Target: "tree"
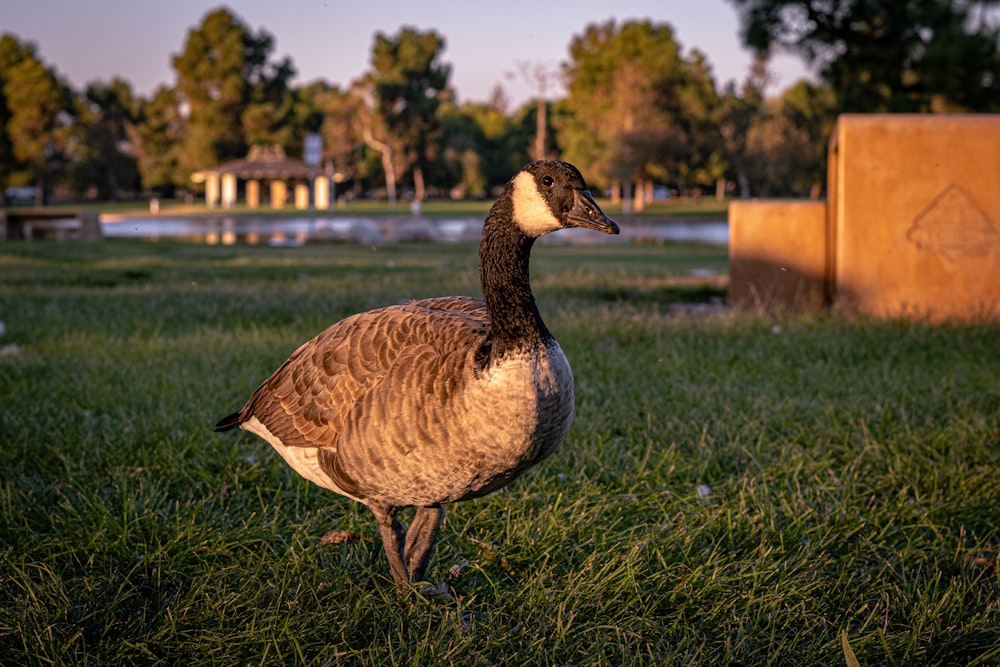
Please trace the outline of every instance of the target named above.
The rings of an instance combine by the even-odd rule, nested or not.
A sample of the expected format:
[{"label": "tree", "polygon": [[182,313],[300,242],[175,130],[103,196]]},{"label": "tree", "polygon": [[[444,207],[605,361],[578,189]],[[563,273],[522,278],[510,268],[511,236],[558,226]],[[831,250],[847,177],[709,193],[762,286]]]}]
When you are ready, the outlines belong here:
[{"label": "tree", "polygon": [[620,25],[611,22],[588,26],[583,35],[574,37],[570,46],[571,60],[563,67],[569,93],[566,102],[569,113],[560,124],[560,144],[569,160],[580,164],[596,182],[615,186],[624,183],[627,197],[634,181],[637,209],[643,206],[645,187],[652,179],[665,180],[671,176],[681,182],[700,180],[721,169],[708,166],[713,158],[706,128],[717,98],[707,63],[696,51],[690,61],[684,59],[671,25],[632,21]]},{"label": "tree", "polygon": [[[537,102],[527,102],[510,116],[507,111],[507,101],[500,90],[496,89],[491,100],[484,103],[465,103],[445,116],[445,146],[452,156],[452,163],[461,165],[461,180],[466,186],[466,191],[475,196],[477,189],[474,185],[481,184],[484,195],[493,189],[504,185],[510,177],[536,154],[531,148],[533,136],[537,141],[538,126]],[[552,137],[551,127],[546,127],[546,135]],[[546,114],[550,123],[554,114]],[[476,160],[469,154],[470,150],[475,154]]]},{"label": "tree", "polygon": [[403,153],[401,142],[389,129],[386,119],[377,112],[377,104],[370,86],[363,81],[354,87],[353,92],[365,102],[358,110],[357,120],[359,133],[364,143],[378,154],[385,181],[387,198],[390,208],[394,208],[397,201],[397,175],[406,169],[400,164]]},{"label": "tree", "polygon": [[[724,179],[727,166],[725,151],[720,139],[717,117],[720,100],[712,75],[711,67],[705,54],[694,48],[685,61],[684,76],[676,85],[676,106],[673,112],[687,142],[687,149],[676,168],[678,183],[683,192],[693,188],[698,194],[702,188],[710,188],[714,183],[724,191]],[[665,179],[669,173],[665,170],[659,174],[649,174]],[[653,184],[647,181],[647,188]]]},{"label": "tree", "polygon": [[72,168],[74,188],[77,193],[84,193],[94,188],[98,197],[104,199],[118,199],[120,189],[134,191],[138,185],[139,177],[129,130],[133,122],[137,107],[130,85],[119,77],[109,83],[95,82],[88,85],[85,92],[78,100],[76,135]]},{"label": "tree", "polygon": [[295,95],[290,86],[290,80],[295,76],[295,69],[288,57],[277,63],[266,65],[262,75],[252,79],[247,102],[241,115],[241,123],[246,145],[263,144],[271,144],[280,145],[289,153],[296,151],[301,144],[306,130],[295,123]]},{"label": "tree", "polygon": [[33,174],[35,184],[38,189],[37,204],[44,205],[47,201],[55,179],[65,162],[65,154],[71,123],[72,96],[69,88],[52,69],[48,67],[37,57],[34,46],[30,44],[19,45],[13,37],[4,34],[0,48],[0,58],[4,59],[0,81],[6,110],[6,135],[10,145],[13,158],[28,166]]},{"label": "tree", "polygon": [[524,82],[530,86],[536,95],[536,124],[532,159],[545,159],[549,153],[550,148],[548,112],[550,105],[548,98],[548,92],[552,84],[558,81],[559,72],[542,63],[530,63],[526,61],[517,61],[518,72]]},{"label": "tree", "polygon": [[836,92],[840,111],[865,112],[1000,111],[1000,36],[995,15],[987,10],[1000,4],[997,0],[730,0],[740,12],[743,43],[765,54],[777,48],[800,54]]},{"label": "tree", "polygon": [[[489,129],[491,124],[480,115],[480,123],[486,131],[487,137],[492,137],[490,143],[491,153],[484,155],[489,183],[501,186],[537,153],[531,147],[536,145],[538,134],[538,115],[537,102],[527,101],[510,115],[504,114],[505,126],[502,132]],[[568,113],[564,100],[549,103],[546,113],[546,135],[550,138],[546,143],[546,154],[558,157],[559,151],[558,145],[555,141],[558,128],[565,124],[565,117]]]},{"label": "tree", "polygon": [[19,63],[29,57],[34,57],[34,47],[30,44],[22,44],[14,35],[4,34],[0,38],[0,184],[28,185],[31,181],[31,176],[26,164],[21,160],[17,159],[14,154],[13,143],[8,132],[8,124],[12,114],[4,91],[8,73]]},{"label": "tree", "polygon": [[372,52],[371,70],[364,82],[370,94],[375,119],[366,125],[366,141],[382,153],[383,159],[395,149],[397,154],[387,159],[398,160],[403,171],[412,170],[416,200],[422,200],[425,195],[424,173],[435,158],[440,147],[441,129],[438,110],[443,100],[453,97],[448,88],[451,66],[439,61],[440,55],[445,45],[444,39],[434,31],[420,32],[413,28],[402,28],[393,38],[377,32]]},{"label": "tree", "polygon": [[250,142],[290,144],[292,140],[287,121],[293,109],[287,85],[295,72],[288,58],[274,65],[269,60],[273,47],[273,37],[265,31],[254,32],[224,7],[206,14],[199,26],[190,30],[182,52],[172,58],[177,77],[176,91],[187,112],[186,132],[179,158],[181,166],[190,172],[215,165],[224,160],[243,157]]},{"label": "tree", "polygon": [[190,171],[183,168],[180,163],[180,151],[184,141],[185,124],[181,112],[181,104],[174,89],[161,86],[154,93],[150,100],[139,100],[135,122],[127,129],[137,160],[143,188],[158,193],[163,196],[172,196],[178,186],[186,186],[190,181]]},{"label": "tree", "polygon": [[746,134],[745,160],[753,182],[754,194],[761,196],[808,196],[818,198],[825,183],[826,145],[836,119],[833,109],[834,99],[829,88],[814,85],[806,81],[802,81],[785,91],[781,97],[766,100],[752,119]]},{"label": "tree", "polygon": [[324,82],[315,82],[296,91],[296,112],[297,123],[304,131],[321,133],[323,140],[323,162],[331,177],[339,174],[342,179],[353,179],[360,174],[364,147],[360,119],[364,103],[363,99],[352,91],[345,91]]},{"label": "tree", "polygon": [[[440,114],[443,130],[443,148],[439,170],[452,188],[452,194],[464,197],[483,197],[492,183],[490,169],[499,159],[499,147],[508,130],[509,124],[505,114],[490,104],[476,103],[466,103],[460,106],[449,104],[443,106]],[[509,177],[510,170],[506,170]]]},{"label": "tree", "polygon": [[740,92],[736,91],[734,86],[731,82],[719,100],[717,123],[724,149],[727,155],[730,169],[736,180],[741,198],[746,199],[751,196],[750,175],[752,168],[752,163],[747,140],[751,126],[761,113],[764,106],[764,91],[770,78],[766,68],[766,61],[761,57],[757,57],[752,64],[749,75],[743,84]]},{"label": "tree", "polygon": [[791,125],[804,136],[803,157],[801,166],[785,183],[797,193],[809,192],[811,198],[816,199],[825,185],[826,173],[827,144],[834,130],[837,118],[835,96],[829,87],[818,85],[803,80],[784,91],[781,100],[781,111]]}]

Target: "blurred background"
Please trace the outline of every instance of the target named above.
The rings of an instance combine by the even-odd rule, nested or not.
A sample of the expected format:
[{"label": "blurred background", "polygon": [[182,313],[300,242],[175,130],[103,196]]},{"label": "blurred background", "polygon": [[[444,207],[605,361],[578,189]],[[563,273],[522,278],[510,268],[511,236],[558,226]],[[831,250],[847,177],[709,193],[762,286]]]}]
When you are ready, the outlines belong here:
[{"label": "blurred background", "polygon": [[87,201],[200,201],[206,192],[191,175],[246,156],[254,146],[278,147],[287,157],[302,158],[307,135],[322,136],[319,170],[333,178],[337,200],[488,199],[526,160],[553,156],[578,164],[594,189],[636,213],[660,198],[821,197],[825,186],[826,144],[838,114],[846,112],[995,112],[1000,110],[999,2],[959,0],[713,0],[709,2],[624,2],[611,11],[592,1],[565,7],[515,1],[487,10],[446,2],[427,8],[398,3],[236,3],[236,8],[189,0],[162,6],[112,2],[78,3],[46,1],[5,5],[0,50],[0,180],[6,206]]}]

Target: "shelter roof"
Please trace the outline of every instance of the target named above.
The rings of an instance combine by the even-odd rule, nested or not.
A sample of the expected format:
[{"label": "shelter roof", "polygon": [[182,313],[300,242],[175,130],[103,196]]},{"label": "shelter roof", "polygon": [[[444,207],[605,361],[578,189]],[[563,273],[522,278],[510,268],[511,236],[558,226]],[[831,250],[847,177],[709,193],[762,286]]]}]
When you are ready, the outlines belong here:
[{"label": "shelter roof", "polygon": [[287,158],[282,147],[275,145],[256,145],[251,147],[248,155],[244,158],[227,162],[217,166],[197,172],[191,176],[196,180],[202,180],[206,174],[215,174],[219,175],[232,174],[241,179],[267,179],[310,178],[312,171],[304,162]]}]

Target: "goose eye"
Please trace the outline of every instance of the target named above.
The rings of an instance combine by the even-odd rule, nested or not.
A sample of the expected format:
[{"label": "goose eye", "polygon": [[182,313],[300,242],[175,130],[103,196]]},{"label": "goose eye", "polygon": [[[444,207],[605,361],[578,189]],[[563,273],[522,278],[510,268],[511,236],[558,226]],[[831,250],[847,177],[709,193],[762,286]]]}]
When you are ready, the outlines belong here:
[{"label": "goose eye", "polygon": [[549,188],[553,186],[554,182],[553,178],[547,175],[542,178],[542,183],[544,187]]}]

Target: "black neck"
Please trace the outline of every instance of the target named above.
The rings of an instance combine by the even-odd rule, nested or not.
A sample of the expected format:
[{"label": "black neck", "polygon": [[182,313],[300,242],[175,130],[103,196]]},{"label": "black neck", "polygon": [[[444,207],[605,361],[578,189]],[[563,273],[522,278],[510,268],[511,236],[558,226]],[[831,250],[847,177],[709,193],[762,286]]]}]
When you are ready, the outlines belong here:
[{"label": "black neck", "polygon": [[509,199],[503,198],[496,203],[485,221],[479,259],[480,277],[484,300],[491,323],[491,333],[487,343],[490,362],[499,359],[507,353],[524,350],[547,343],[552,338],[537,309],[529,282],[529,258],[534,239],[524,234],[512,221],[512,208]]}]

